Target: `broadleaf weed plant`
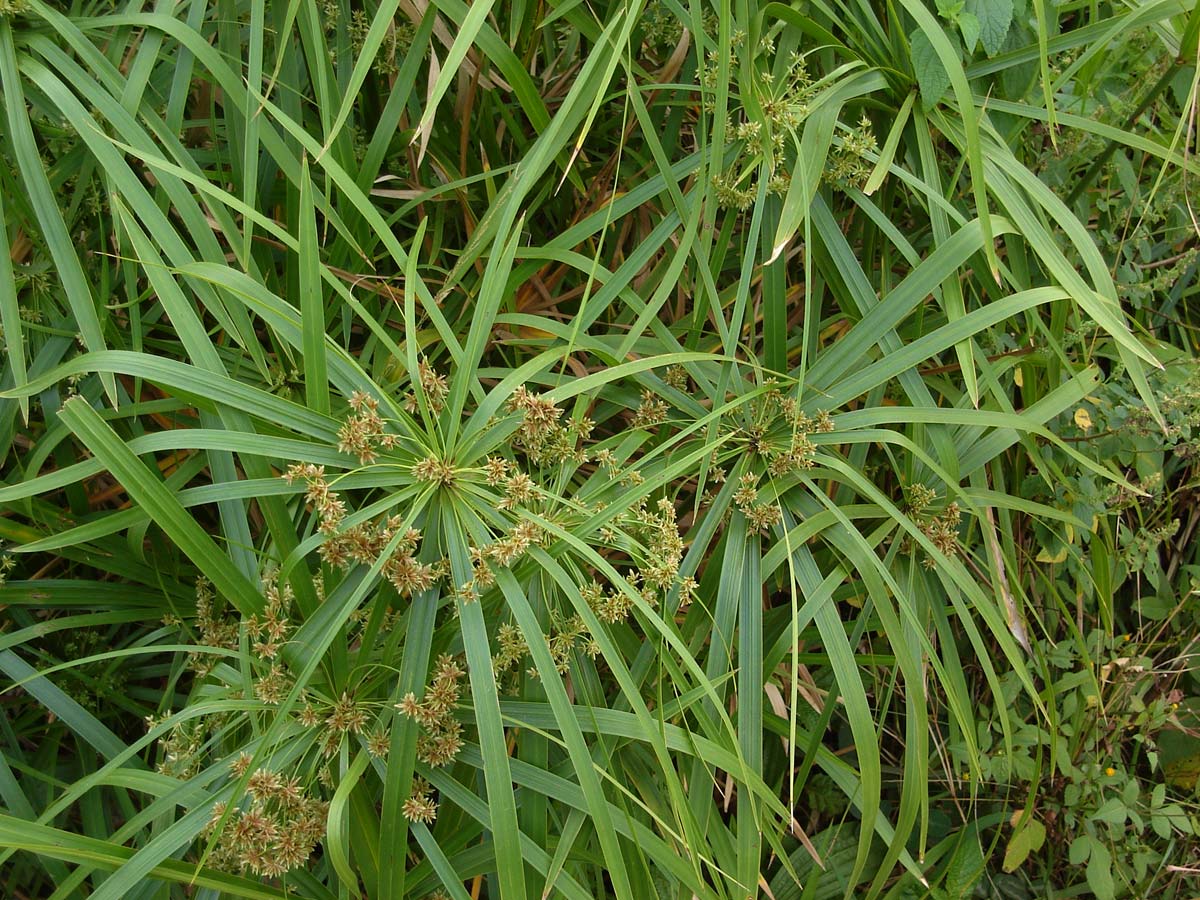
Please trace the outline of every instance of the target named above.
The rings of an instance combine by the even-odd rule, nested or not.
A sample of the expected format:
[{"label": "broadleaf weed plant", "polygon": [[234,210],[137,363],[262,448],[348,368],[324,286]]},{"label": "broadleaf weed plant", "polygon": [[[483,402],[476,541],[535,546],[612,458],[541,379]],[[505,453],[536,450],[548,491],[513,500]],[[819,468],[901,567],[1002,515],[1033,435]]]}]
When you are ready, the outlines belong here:
[{"label": "broadleaf weed plant", "polygon": [[0,206],[9,252],[0,254],[0,542],[0,883],[13,898],[691,898],[1187,896],[1195,858],[1195,527],[1194,220],[1187,205],[1198,15],[1192,2],[1050,4],[848,0],[778,3],[529,4],[231,0],[167,2],[0,2]]}]

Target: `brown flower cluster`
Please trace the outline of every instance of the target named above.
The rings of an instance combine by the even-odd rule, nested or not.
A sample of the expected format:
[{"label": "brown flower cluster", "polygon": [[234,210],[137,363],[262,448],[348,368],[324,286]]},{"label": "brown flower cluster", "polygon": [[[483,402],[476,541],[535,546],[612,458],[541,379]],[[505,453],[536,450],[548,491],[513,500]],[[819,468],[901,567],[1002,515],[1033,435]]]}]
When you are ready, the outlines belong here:
[{"label": "brown flower cluster", "polygon": [[519,521],[507,534],[498,537],[482,548],[471,546],[469,550],[472,564],[472,578],[458,588],[458,596],[465,602],[472,602],[477,598],[479,591],[493,585],[496,578],[491,563],[509,568],[533,546],[546,542],[547,535],[537,523],[527,520]]},{"label": "brown flower cluster", "polygon": [[814,464],[815,446],[809,437],[808,433],[797,430],[793,432],[790,444],[786,449],[773,452],[769,455],[768,470],[772,476],[779,477],[794,471],[810,469]]},{"label": "brown flower cluster", "polygon": [[921,483],[915,483],[908,486],[905,490],[906,510],[914,517],[923,513],[937,500],[937,494],[935,490]]},{"label": "brown flower cluster", "polygon": [[878,153],[878,146],[871,121],[864,113],[858,126],[844,131],[841,137],[841,145],[837,147],[829,154],[827,167],[824,174],[827,182],[843,187],[863,188],[875,166],[871,158]]},{"label": "brown flower cluster", "polygon": [[[155,768],[158,773],[183,780],[190,779],[202,770],[203,750],[213,731],[221,728],[226,719],[221,715],[183,720],[174,726],[157,741],[161,759]],[[146,722],[148,731],[158,727],[162,720],[148,715]]]},{"label": "brown flower cluster", "polygon": [[[435,370],[426,358],[422,357],[418,363],[418,381],[427,404],[434,413],[439,413],[444,409],[449,390],[446,377]],[[409,392],[403,397],[403,405],[406,411],[414,415],[419,408],[415,393]]]},{"label": "brown flower cluster", "polygon": [[[319,529],[326,537],[318,551],[324,562],[333,567],[345,570],[356,564],[373,565],[404,526],[400,516],[390,516],[379,522],[363,522],[338,530],[346,511],[344,504],[326,481],[323,467],[309,464],[297,464],[289,467],[283,477],[290,483],[302,478],[308,485],[306,496],[313,505],[320,519]],[[445,563],[421,563],[417,558],[422,533],[409,527],[383,565],[383,573],[401,595],[407,597],[430,588],[448,571]]]},{"label": "brown flower cluster", "polygon": [[658,499],[656,506],[657,512],[649,511],[643,502],[635,512],[631,532],[646,546],[646,557],[639,567],[640,579],[645,585],[667,591],[675,582],[683,555],[683,542],[677,525],[675,508],[667,497]]},{"label": "brown flower cluster", "polygon": [[[652,511],[644,501],[621,519],[627,534],[638,541],[640,562],[626,576],[648,605],[657,605],[661,593],[670,590],[677,583],[683,552],[683,542],[678,529],[674,507],[667,498],[660,498]],[[583,618],[577,614],[566,615],[552,608],[547,640],[551,656],[558,674],[567,674],[572,651],[578,648],[594,658],[599,652],[599,647]],[[581,596],[601,621],[612,624],[627,620],[633,609],[635,598],[626,591],[605,588],[594,580],[581,588]],[[492,659],[496,678],[519,668],[519,664],[529,653],[523,636],[515,626],[506,623],[501,625],[497,634],[499,649]],[[520,523],[510,535],[487,548],[489,556],[509,565],[508,555],[495,549],[499,547],[517,555],[524,550],[523,526],[528,523]],[[618,531],[609,525],[603,533],[606,543],[621,543]],[[689,578],[678,584],[688,598],[694,593],[695,581]],[[543,676],[532,666],[527,672],[534,677]]]},{"label": "brown flower cluster", "polygon": [[681,391],[687,390],[689,379],[687,371],[682,365],[677,364],[668,367],[663,376],[664,382],[669,386]]},{"label": "brown flower cluster", "polygon": [[[565,675],[569,670],[572,651],[578,648],[593,658],[599,654],[600,648],[589,631],[583,618],[577,614],[565,615],[552,608],[550,612],[550,627],[546,637],[547,645],[555,670],[560,675]],[[508,623],[501,625],[498,634],[500,650],[493,658],[493,667],[498,680],[509,673],[515,678],[520,663],[528,653],[528,647],[519,629]],[[530,677],[540,679],[544,675],[532,665],[526,672]]]},{"label": "brown flower cluster", "polygon": [[453,656],[442,654],[437,660],[432,681],[425,690],[424,697],[419,701],[412,692],[407,693],[396,706],[404,715],[418,722],[423,730],[417,741],[418,759],[430,766],[435,767],[447,765],[455,759],[462,747],[462,727],[454,715],[454,707],[461,695],[461,681],[466,673]]},{"label": "brown flower cluster", "polygon": [[[961,520],[961,509],[956,502],[951,502],[939,513],[930,513],[929,508],[937,501],[937,494],[935,490],[921,483],[914,483],[905,488],[905,508],[910,517],[943,554],[953,557],[958,551],[958,530]],[[926,557],[921,563],[927,568],[935,568],[936,560],[932,557]],[[912,542],[907,540],[904,548],[911,552]]]},{"label": "brown flower cluster", "polygon": [[[551,608],[551,625],[548,641],[551,658],[559,675],[566,675],[569,670],[571,652],[579,645],[583,651],[593,658],[599,654],[600,648],[591,635],[582,617],[577,614],[565,615]],[[532,677],[541,678],[541,674],[535,667],[531,667],[529,673]]]},{"label": "brown flower cluster", "polygon": [[757,503],[758,493],[757,487],[758,476],[752,473],[746,473],[739,477],[739,486],[733,497],[734,502],[746,518],[750,527],[761,533],[765,533],[768,529],[781,521],[781,510],[777,504]]},{"label": "brown flower cluster", "polygon": [[454,482],[456,473],[452,464],[448,461],[441,459],[434,455],[430,455],[414,464],[412,471],[414,477],[417,481],[430,482],[442,486],[451,486]]},{"label": "brown flower cluster", "polygon": [[448,568],[443,560],[436,563],[422,563],[417,558],[418,545],[421,539],[420,532],[415,529],[409,529],[394,553],[385,562],[383,572],[401,596],[406,597],[428,590],[440,579],[444,577]]},{"label": "brown flower cluster", "polygon": [[299,480],[306,484],[305,499],[318,514],[320,532],[330,536],[335,533],[346,513],[346,506],[337,493],[332,490],[325,476],[324,466],[303,463],[290,465],[282,477],[289,485]]},{"label": "brown flower cluster", "polygon": [[[325,832],[329,804],[306,795],[297,778],[284,778],[281,774],[260,768],[250,775],[247,785],[248,803],[231,811],[221,830],[212,862],[217,868],[268,877],[279,877],[306,864]],[[205,834],[212,835],[228,811],[227,803],[219,802],[214,805]],[[234,774],[241,776],[246,770],[251,759],[244,753],[233,765]]]},{"label": "brown flower cluster", "polygon": [[262,613],[253,615],[244,623],[255,654],[262,658],[270,660],[275,659],[291,628],[287,617],[295,596],[289,584],[280,583],[277,572],[269,572],[264,574],[264,589],[267,605]]},{"label": "brown flower cluster", "polygon": [[[239,630],[237,621],[218,612],[216,602],[216,597],[211,584],[204,576],[197,578],[195,586],[196,604],[196,626],[199,633],[198,643],[208,647],[227,649],[237,649],[239,641]],[[198,678],[205,678],[215,666],[218,658],[210,654],[193,652],[188,654],[188,664]]]},{"label": "brown flower cluster", "polygon": [[390,749],[391,737],[390,731],[385,728],[381,728],[372,732],[367,739],[367,748],[369,753],[373,756],[380,759],[386,758]]},{"label": "brown flower cluster", "polygon": [[402,813],[409,822],[420,822],[427,825],[435,821],[438,807],[437,803],[432,799],[431,788],[423,779],[418,778],[413,781],[413,788],[410,796],[402,806]]},{"label": "brown flower cluster", "polygon": [[586,457],[581,442],[588,439],[594,426],[590,419],[584,418],[569,425],[562,425],[559,421],[562,411],[554,402],[539,394],[535,394],[522,385],[518,387],[506,403],[506,409],[510,412],[521,412],[522,419],[513,443],[514,449],[525,454],[529,461],[535,466],[570,459],[582,464]]},{"label": "brown flower cluster", "polygon": [[511,464],[507,459],[493,455],[487,457],[483,469],[486,483],[490,486],[496,486],[507,479],[508,474]]},{"label": "brown flower cluster", "polygon": [[492,662],[494,675],[498,679],[518,665],[528,652],[528,646],[520,630],[511,623],[505,622],[500,625],[497,634],[498,651],[493,655]]},{"label": "brown flower cluster", "polygon": [[261,674],[254,680],[254,692],[257,699],[264,703],[275,705],[283,701],[293,686],[293,682],[286,669],[281,663],[273,663],[265,674]]},{"label": "brown flower cluster", "polygon": [[511,511],[520,506],[526,506],[538,496],[536,483],[526,474],[518,470],[505,480],[505,495],[498,505],[502,509]]},{"label": "brown flower cluster", "polygon": [[[961,510],[957,502],[950,502],[940,514],[932,516],[928,521],[919,524],[921,529],[942,553],[948,556],[954,556],[958,551],[958,529],[961,519]],[[923,565],[927,568],[933,568],[937,565],[936,560],[931,557],[926,557],[923,561]]]},{"label": "brown flower cluster", "polygon": [[[320,729],[318,741],[322,754],[327,758],[335,754],[348,734],[363,734],[367,728],[370,716],[367,708],[346,690],[340,698],[329,704],[314,703],[311,699],[304,705],[297,717],[300,724],[309,729]],[[379,744],[371,744],[378,739],[374,733],[368,740],[369,748],[373,754]]]},{"label": "brown flower cluster", "polygon": [[625,621],[633,610],[633,599],[623,592],[615,589],[606,590],[599,582],[594,580],[581,588],[581,595],[600,620],[609,624]]},{"label": "brown flower cluster", "polygon": [[338,435],[339,439],[338,448],[340,452],[358,456],[360,464],[367,465],[377,460],[380,451],[394,449],[398,439],[396,435],[385,432],[383,419],[378,412],[378,401],[373,397],[360,391],[354,391],[349,402],[354,414],[347,418],[339,430]]},{"label": "brown flower cluster", "polygon": [[322,753],[327,757],[332,756],[340,747],[344,737],[350,734],[360,734],[365,730],[368,720],[368,712],[349,692],[343,692],[341,696],[329,709],[324,719],[324,728],[321,740]]},{"label": "brown flower cluster", "polygon": [[648,389],[643,389],[639,406],[635,412],[631,423],[633,428],[648,429],[663,423],[666,419],[668,410],[668,404]]},{"label": "brown flower cluster", "polygon": [[790,431],[790,441],[786,448],[772,448],[767,454],[769,458],[768,468],[772,475],[778,476],[797,470],[812,469],[816,448],[810,437],[814,433],[831,433],[835,426],[831,415],[824,410],[818,411],[815,419],[805,414],[798,406],[793,399],[776,395],[778,407]]}]

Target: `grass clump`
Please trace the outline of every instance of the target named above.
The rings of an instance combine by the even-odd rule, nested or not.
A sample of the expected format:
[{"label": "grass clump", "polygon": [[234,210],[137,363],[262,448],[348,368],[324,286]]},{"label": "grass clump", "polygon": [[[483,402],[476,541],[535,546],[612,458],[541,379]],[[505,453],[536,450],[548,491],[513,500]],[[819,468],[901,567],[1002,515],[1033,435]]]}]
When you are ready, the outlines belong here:
[{"label": "grass clump", "polygon": [[0,878],[15,897],[502,898],[1190,897],[1197,849],[1197,521],[1196,227],[1188,205],[1198,22],[1194,4],[835,2],[787,4],[260,3],[0,2],[0,79],[3,83],[0,428]]}]

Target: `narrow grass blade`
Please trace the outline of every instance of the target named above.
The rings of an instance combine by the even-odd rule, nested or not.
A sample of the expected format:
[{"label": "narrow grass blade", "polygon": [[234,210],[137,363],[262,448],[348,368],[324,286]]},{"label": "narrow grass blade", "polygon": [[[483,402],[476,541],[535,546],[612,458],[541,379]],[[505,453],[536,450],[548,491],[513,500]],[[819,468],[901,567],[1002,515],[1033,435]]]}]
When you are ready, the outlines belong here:
[{"label": "narrow grass blade", "polygon": [[128,491],[130,495],[193,561],[218,589],[246,616],[255,613],[264,602],[255,585],[237,570],[213,540],[184,509],[173,494],[145,464],[141,462],[108,425],[82,397],[66,401],[60,414],[63,420]]},{"label": "narrow grass blade", "polygon": [[330,406],[325,344],[326,340],[325,306],[320,271],[321,265],[312,188],[307,157],[303,157],[301,170],[299,254],[300,274],[300,305],[303,339],[303,356],[305,395],[308,407],[318,413],[329,416]]}]

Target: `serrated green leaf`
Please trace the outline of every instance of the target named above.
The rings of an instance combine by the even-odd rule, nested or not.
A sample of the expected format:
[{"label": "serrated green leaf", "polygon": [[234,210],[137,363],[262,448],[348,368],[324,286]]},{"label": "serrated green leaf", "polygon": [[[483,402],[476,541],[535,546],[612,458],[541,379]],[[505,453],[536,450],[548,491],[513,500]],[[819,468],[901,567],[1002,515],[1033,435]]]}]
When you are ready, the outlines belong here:
[{"label": "serrated green leaf", "polygon": [[[978,36],[988,56],[994,56],[1004,47],[1013,18],[1013,0],[966,0],[964,15],[969,14],[975,18],[979,27]],[[973,43],[968,41],[968,45],[973,49]]]},{"label": "serrated green leaf", "polygon": [[910,36],[913,69],[920,89],[923,107],[930,110],[939,103],[952,83],[950,77],[932,44],[922,30],[916,29]]},{"label": "serrated green leaf", "polygon": [[943,886],[948,898],[955,900],[967,900],[984,871],[985,860],[976,829],[972,826],[962,835],[961,840],[951,860],[947,866]]},{"label": "serrated green leaf", "polygon": [[968,55],[973,54],[980,37],[981,26],[980,21],[974,13],[964,12],[958,16],[957,21]]}]

